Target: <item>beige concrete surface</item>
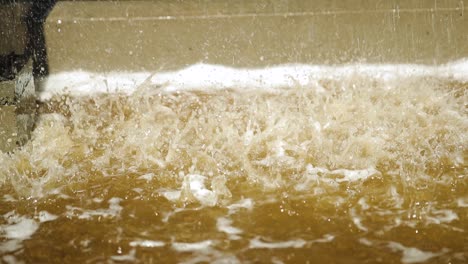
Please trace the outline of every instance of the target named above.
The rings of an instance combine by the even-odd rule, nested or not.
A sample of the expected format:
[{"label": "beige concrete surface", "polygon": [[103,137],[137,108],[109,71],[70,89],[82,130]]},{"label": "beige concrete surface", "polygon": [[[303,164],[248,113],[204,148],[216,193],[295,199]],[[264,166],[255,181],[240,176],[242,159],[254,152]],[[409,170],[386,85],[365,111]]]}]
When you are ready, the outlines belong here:
[{"label": "beige concrete surface", "polygon": [[[0,77],[0,152],[8,152],[13,150],[19,145],[23,144],[28,138],[34,122],[34,86],[32,76],[32,60],[17,74],[17,77],[11,80],[4,80]],[[0,56],[14,53],[18,55],[25,52],[27,41],[27,27],[25,21],[25,15],[29,7],[27,3],[18,2],[14,4],[1,3],[0,14]],[[6,65],[0,65],[5,69]]]},{"label": "beige concrete surface", "polygon": [[207,1],[194,0],[178,1],[69,1],[58,2],[48,17],[45,28],[50,73],[78,69],[100,72],[118,70],[134,71],[175,69],[199,62],[245,67],[258,67],[286,63],[337,64],[363,61],[373,63],[422,63],[426,64],[443,63],[468,56],[468,23],[467,14],[468,0],[427,1],[411,0],[366,1],[362,0],[339,1],[267,0],[229,0]]},{"label": "beige concrete surface", "polygon": [[32,74],[32,62],[31,60],[20,70],[15,79],[7,81],[0,82],[0,152],[8,152],[13,151],[16,147],[25,143],[30,136],[30,133],[34,125],[35,115],[35,91],[34,82]]},{"label": "beige concrete surface", "polygon": [[16,107],[13,105],[4,105],[0,107],[0,151],[4,151],[4,152],[13,150],[16,146],[16,138],[18,132],[16,122]]},{"label": "beige concrete surface", "polygon": [[15,102],[15,88],[14,81],[0,81],[0,105],[5,105],[14,104]]}]

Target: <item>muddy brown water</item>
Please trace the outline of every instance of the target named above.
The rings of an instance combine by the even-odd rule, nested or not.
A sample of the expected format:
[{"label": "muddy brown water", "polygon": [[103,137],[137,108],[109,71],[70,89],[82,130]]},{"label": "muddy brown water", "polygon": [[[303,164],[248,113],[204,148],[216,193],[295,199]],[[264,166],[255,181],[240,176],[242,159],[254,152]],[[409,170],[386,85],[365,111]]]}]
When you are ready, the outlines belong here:
[{"label": "muddy brown water", "polygon": [[467,83],[435,78],[410,78],[389,82],[362,76],[354,76],[337,80],[321,80],[316,87],[288,88],[271,91],[240,91],[232,90],[165,93],[154,87],[142,87],[131,96],[109,94],[92,97],[58,97],[39,105],[40,116],[31,141],[13,154],[0,154],[0,261],[7,263],[25,262],[30,263],[297,263],[466,263],[468,259],[467,127]]}]

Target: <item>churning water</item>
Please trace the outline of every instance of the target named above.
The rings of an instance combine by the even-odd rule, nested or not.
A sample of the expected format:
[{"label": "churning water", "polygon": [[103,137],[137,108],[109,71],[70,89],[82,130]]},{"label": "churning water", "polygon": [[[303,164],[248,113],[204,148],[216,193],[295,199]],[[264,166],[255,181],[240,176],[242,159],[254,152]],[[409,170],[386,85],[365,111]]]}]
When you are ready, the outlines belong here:
[{"label": "churning water", "polygon": [[[468,152],[467,81],[448,75],[400,75],[389,78],[355,71],[350,74],[323,74],[301,81],[296,78],[286,78],[276,86],[265,80],[238,82],[242,75],[223,89],[202,89],[191,84],[189,89],[179,89],[165,80],[160,83],[148,80],[131,87],[132,92],[92,94],[61,94],[50,97],[39,105],[39,118],[31,141],[13,154],[0,154],[0,260],[6,263],[22,261],[34,263],[54,262],[93,263],[99,262],[186,263],[235,263],[244,262],[289,263],[462,263],[468,262],[468,188],[466,160]],[[100,87],[82,83],[83,87]]]}]

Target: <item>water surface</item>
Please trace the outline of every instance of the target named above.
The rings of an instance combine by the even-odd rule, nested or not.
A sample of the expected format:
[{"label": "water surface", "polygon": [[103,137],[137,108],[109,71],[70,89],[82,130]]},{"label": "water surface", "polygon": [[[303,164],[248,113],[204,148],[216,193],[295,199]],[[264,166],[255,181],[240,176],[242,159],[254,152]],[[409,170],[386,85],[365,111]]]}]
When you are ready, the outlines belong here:
[{"label": "water surface", "polygon": [[57,96],[39,106],[39,119],[31,141],[13,154],[0,154],[0,258],[4,263],[27,262],[119,263],[124,262],[159,263],[183,262],[238,263],[242,262],[283,263],[466,263],[468,258],[468,188],[466,159],[468,152],[467,83],[446,78],[426,77],[411,77],[387,81],[357,74],[340,78],[322,78],[312,85],[270,90],[242,89],[167,91],[156,85],[141,85],[132,95],[115,93],[92,96]]}]

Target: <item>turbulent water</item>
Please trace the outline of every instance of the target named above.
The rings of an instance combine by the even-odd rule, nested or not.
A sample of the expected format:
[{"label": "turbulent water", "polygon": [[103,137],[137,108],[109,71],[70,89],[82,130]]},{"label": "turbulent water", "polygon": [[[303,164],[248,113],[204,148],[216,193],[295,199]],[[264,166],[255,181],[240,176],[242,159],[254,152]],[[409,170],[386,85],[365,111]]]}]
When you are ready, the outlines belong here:
[{"label": "turbulent water", "polygon": [[468,187],[466,159],[468,154],[467,82],[430,77],[406,78],[388,81],[355,75],[336,79],[320,79],[313,85],[271,90],[202,90],[171,92],[150,84],[142,85],[131,95],[114,93],[91,97],[57,96],[39,106],[39,118],[31,141],[13,154],[0,154],[0,260],[6,263],[24,262],[35,263],[53,262],[92,263],[100,262],[185,263],[232,263],[249,262],[274,263],[468,263]]}]

